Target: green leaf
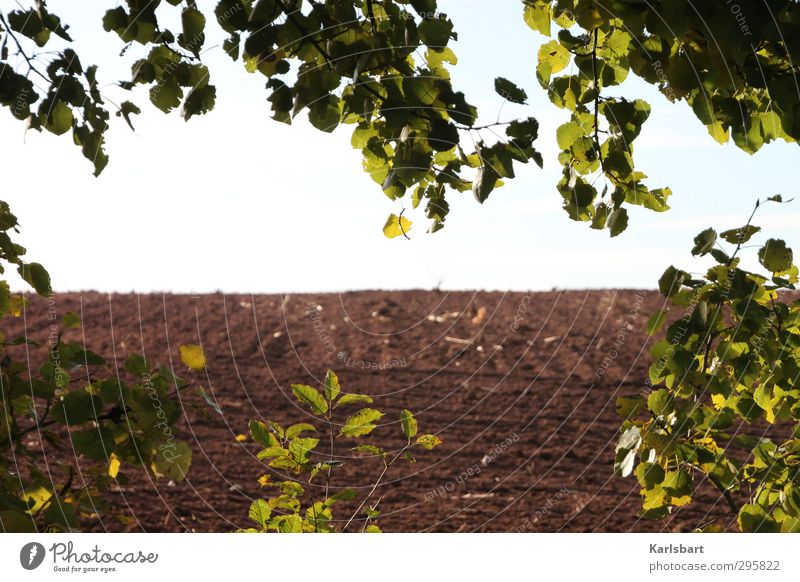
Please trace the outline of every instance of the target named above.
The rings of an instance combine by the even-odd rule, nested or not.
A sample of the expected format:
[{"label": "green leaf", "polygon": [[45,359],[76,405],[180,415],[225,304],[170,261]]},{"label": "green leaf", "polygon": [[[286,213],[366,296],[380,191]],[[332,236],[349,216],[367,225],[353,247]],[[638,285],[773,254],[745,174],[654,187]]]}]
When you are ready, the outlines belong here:
[{"label": "green leaf", "polygon": [[793,253],[791,249],[787,247],[785,241],[778,239],[769,239],[758,252],[759,259],[762,265],[772,273],[782,273],[791,269],[793,262]]},{"label": "green leaf", "polygon": [[431,148],[436,151],[448,151],[455,147],[459,142],[459,131],[455,126],[441,119],[433,120],[430,132],[428,134],[427,140]]},{"label": "green leaf", "polygon": [[407,438],[413,438],[418,433],[418,424],[412,413],[406,409],[401,410],[400,419],[403,435]]},{"label": "green leaf", "polygon": [[31,515],[24,511],[4,510],[0,512],[0,525],[4,532],[15,533],[37,533],[37,527],[36,522]]},{"label": "green leaf", "polygon": [[669,266],[658,281],[659,290],[665,297],[670,297],[677,293],[681,288],[683,284],[688,278],[684,272],[677,269],[673,266]]},{"label": "green leaf", "polygon": [[129,101],[125,101],[120,104],[119,109],[116,113],[116,117],[122,117],[131,130],[135,130],[131,120],[131,115],[137,115],[141,113],[140,108],[133,103]]},{"label": "green leaf", "polygon": [[248,14],[250,11],[250,0],[220,0],[217,5],[214,11],[215,16],[218,23],[225,31],[232,34],[247,27],[248,21]]},{"label": "green leaf", "polygon": [[635,469],[635,474],[641,486],[647,489],[651,489],[664,481],[665,473],[662,467],[657,464],[646,462],[641,464]]},{"label": "green leaf", "polygon": [[737,521],[742,532],[763,533],[776,533],[780,531],[779,525],[762,507],[752,504],[746,504],[740,510]]},{"label": "green leaf", "polygon": [[88,421],[96,419],[102,412],[102,401],[98,396],[92,395],[84,390],[67,393],[60,402],[53,408],[53,417],[57,422],[71,426],[78,425]]},{"label": "green leaf", "polygon": [[694,239],[694,246],[691,252],[695,256],[701,256],[706,255],[709,251],[713,249],[717,239],[717,234],[715,230],[711,228],[708,228],[697,235]]},{"label": "green leaf", "polygon": [[358,492],[352,489],[345,489],[335,494],[331,495],[327,502],[327,505],[331,505],[336,502],[343,500],[352,500],[358,497]]},{"label": "green leaf", "polygon": [[108,462],[110,456],[114,451],[116,447],[113,431],[105,427],[97,427],[81,431],[73,431],[70,436],[76,454],[83,454],[88,458],[97,461]]},{"label": "green leaf", "polygon": [[584,136],[584,130],[577,123],[570,121],[558,127],[556,135],[558,146],[563,150],[569,150],[575,142]]},{"label": "green leaf", "polygon": [[182,11],[181,17],[183,33],[189,40],[203,33],[205,26],[206,19],[202,12],[195,8],[189,7]]},{"label": "green leaf", "polygon": [[324,98],[318,99],[309,105],[309,121],[318,130],[329,133],[336,129],[341,121],[341,102],[337,95],[326,95]]},{"label": "green leaf", "polygon": [[204,85],[200,87],[195,87],[190,90],[183,105],[182,116],[186,122],[195,115],[207,113],[214,108],[216,96],[216,88],[212,85]]},{"label": "green leaf", "polygon": [[174,77],[167,77],[152,87],[149,93],[151,102],[159,109],[165,113],[169,113],[173,109],[180,106],[183,95],[183,91],[177,81]]},{"label": "green leaf", "polygon": [[453,23],[449,20],[436,17],[424,19],[418,26],[418,31],[420,38],[425,45],[432,48],[442,48],[447,45],[453,32]]},{"label": "green leaf", "polygon": [[372,398],[366,395],[356,394],[345,394],[340,398],[334,406],[334,408],[341,406],[359,404],[369,404],[373,402]]},{"label": "green leaf", "polygon": [[653,336],[657,334],[661,329],[665,323],[668,311],[664,310],[659,310],[651,315],[647,323],[646,327],[648,335]]},{"label": "green leaf", "polygon": [[298,515],[290,515],[286,516],[280,516],[277,520],[276,526],[279,533],[302,533],[302,518]]},{"label": "green leaf", "polygon": [[551,9],[549,4],[539,2],[532,4],[527,4],[524,8],[524,20],[528,26],[534,30],[539,32],[544,35],[550,36],[551,32]]},{"label": "green leaf", "polygon": [[269,23],[280,15],[280,11],[276,10],[277,6],[276,0],[258,0],[254,5],[251,13],[249,19],[251,23]]},{"label": "green leaf", "polygon": [[392,213],[388,218],[383,228],[384,235],[388,238],[395,238],[399,236],[407,236],[407,234],[410,230],[413,223],[404,217],[399,217]]},{"label": "green leaf", "polygon": [[365,444],[355,446],[352,450],[356,452],[363,453],[376,456],[384,456],[385,452],[377,446]]},{"label": "green leaf", "polygon": [[646,409],[646,405],[642,396],[640,395],[624,395],[618,397],[616,400],[616,412],[622,419],[627,420],[631,419],[642,411]]},{"label": "green leaf", "polygon": [[[269,458],[274,458],[278,457],[281,458],[290,456],[289,451],[280,446],[271,446],[262,450],[257,453],[257,458],[261,460]],[[292,461],[294,467],[294,461]]]},{"label": "green leaf", "polygon": [[800,533],[800,518],[785,516],[781,523],[781,533]]},{"label": "green leaf", "polygon": [[280,487],[283,494],[291,497],[298,498],[304,496],[305,490],[302,485],[294,481],[280,481]]},{"label": "green leaf", "polygon": [[21,276],[39,295],[46,296],[52,295],[52,291],[49,273],[45,269],[41,264],[35,262],[21,265],[18,270]]},{"label": "green leaf", "polygon": [[198,386],[197,389],[199,394],[210,407],[217,413],[224,416],[224,412],[223,412],[215,398],[205,390],[202,386]]},{"label": "green leaf", "polygon": [[304,432],[316,432],[315,427],[310,424],[306,423],[298,423],[290,426],[286,429],[285,434],[285,438],[292,439]]},{"label": "green leaf", "polygon": [[106,11],[102,19],[102,23],[103,29],[107,32],[114,31],[121,35],[128,24],[128,16],[124,8],[119,6],[117,7]]},{"label": "green leaf", "polygon": [[288,449],[290,454],[295,462],[299,464],[304,464],[308,462],[310,457],[310,454],[319,443],[319,439],[311,438],[305,438],[295,437],[289,442]]},{"label": "green leaf", "polygon": [[77,329],[81,327],[81,321],[79,316],[73,312],[69,311],[61,317],[61,324],[64,328],[71,329]]},{"label": "green leaf", "polygon": [[262,499],[256,499],[251,504],[248,515],[250,520],[254,522],[263,528],[270,519],[272,511],[268,503]]},{"label": "green leaf", "polygon": [[663,480],[663,487],[668,494],[674,497],[680,497],[690,495],[693,490],[693,484],[691,475],[686,470],[680,470],[676,471],[668,471]]},{"label": "green leaf", "polygon": [[557,41],[553,40],[544,44],[539,48],[538,55],[538,62],[536,70],[537,78],[542,88],[549,90],[549,85],[552,75],[560,72],[565,69],[572,59],[571,53]]},{"label": "green leaf", "polygon": [[607,226],[609,228],[611,237],[619,236],[628,226],[628,214],[626,208],[617,208],[608,215]]},{"label": "green leaf", "polygon": [[525,104],[528,98],[525,91],[507,79],[502,77],[497,77],[494,82],[495,91],[503,98],[513,103],[521,104]]},{"label": "green leaf", "polygon": [[69,106],[62,101],[58,101],[49,113],[45,124],[45,128],[52,133],[57,135],[61,135],[72,129],[74,119],[73,114]]},{"label": "green leaf", "polygon": [[655,390],[649,395],[647,400],[648,404],[648,409],[654,414],[658,416],[663,416],[669,414],[672,410],[674,406],[674,400],[672,394],[665,388]]},{"label": "green leaf", "polygon": [[271,447],[277,447],[281,445],[275,435],[270,430],[265,423],[257,420],[251,420],[249,423],[249,430],[254,441],[268,448]]},{"label": "green leaf", "polygon": [[372,432],[377,426],[373,423],[385,415],[377,410],[369,408],[365,408],[360,410],[355,414],[349,417],[340,431],[341,435],[352,438],[363,436]]},{"label": "green leaf", "polygon": [[506,135],[510,138],[518,140],[526,140],[533,141],[538,137],[539,123],[535,118],[530,117],[523,120],[515,120],[510,123],[506,129]]},{"label": "green leaf", "polygon": [[176,441],[174,447],[169,447],[159,451],[156,459],[151,467],[154,474],[158,477],[164,477],[174,481],[179,482],[183,480],[188,472],[192,458],[192,452],[188,444],[183,441]]},{"label": "green leaf", "polygon": [[800,518],[800,486],[793,486],[788,484],[784,487],[783,496],[782,494],[783,499],[782,504],[784,509],[789,515]]},{"label": "green leaf", "polygon": [[305,404],[310,408],[312,412],[318,415],[324,415],[328,410],[328,405],[325,399],[319,391],[312,387],[307,385],[294,384],[291,387],[293,393],[296,399],[301,403]]},{"label": "green leaf", "polygon": [[735,229],[728,230],[720,233],[720,237],[724,239],[727,242],[733,244],[742,244],[748,242],[752,237],[752,236],[761,231],[761,227],[750,225],[746,225],[746,226]]},{"label": "green leaf", "polygon": [[499,179],[499,175],[489,166],[484,165],[478,168],[473,184],[473,192],[475,197],[480,203],[484,202],[495,188]]},{"label": "green leaf", "polygon": [[339,380],[336,374],[332,370],[328,370],[324,381],[325,391],[325,397],[330,401],[334,401],[339,395],[341,390]]}]

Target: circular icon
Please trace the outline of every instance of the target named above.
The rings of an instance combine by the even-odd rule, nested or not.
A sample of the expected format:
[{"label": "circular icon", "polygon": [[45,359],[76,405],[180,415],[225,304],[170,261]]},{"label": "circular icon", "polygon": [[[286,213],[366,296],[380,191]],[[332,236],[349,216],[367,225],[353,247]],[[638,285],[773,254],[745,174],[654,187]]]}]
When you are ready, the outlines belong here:
[{"label": "circular icon", "polygon": [[33,570],[41,565],[45,557],[45,549],[43,545],[37,542],[30,542],[23,546],[20,552],[20,562],[23,568],[27,570]]}]

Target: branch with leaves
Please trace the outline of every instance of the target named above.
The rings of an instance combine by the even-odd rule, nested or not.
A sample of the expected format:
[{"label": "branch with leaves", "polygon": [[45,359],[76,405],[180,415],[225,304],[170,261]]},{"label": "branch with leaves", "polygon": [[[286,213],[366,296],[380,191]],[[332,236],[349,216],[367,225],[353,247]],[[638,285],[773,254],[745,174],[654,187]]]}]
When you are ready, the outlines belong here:
[{"label": "branch with leaves", "polygon": [[[659,280],[659,289],[671,306],[651,315],[647,329],[652,336],[665,329],[665,337],[653,344],[647,391],[618,398],[617,409],[624,422],[616,449],[615,471],[624,476],[635,474],[642,488],[642,518],[661,519],[691,502],[695,491],[707,481],[717,490],[731,512],[731,519],[703,525],[705,531],[720,531],[736,520],[741,531],[800,532],[800,356],[800,301],[793,298],[799,278],[792,250],[781,240],[772,238],[765,240],[756,254],[765,273],[755,273],[741,268],[740,249],[762,230],[751,222],[763,202],[758,202],[746,225],[718,233],[710,227],[695,236],[692,256],[710,256],[716,263],[701,277],[670,266]],[[680,317],[668,324],[670,310],[680,310]],[[767,202],[784,203],[781,196],[772,196]]]},{"label": "branch with leaves", "polygon": [[[412,450],[431,450],[442,442],[433,434],[419,434],[417,421],[409,410],[402,410],[398,423],[405,441],[396,451],[387,451],[375,445],[365,442],[365,438],[379,428],[378,422],[386,415],[372,406],[374,400],[367,395],[342,392],[338,377],[331,371],[327,371],[322,390],[306,385],[292,384],[291,391],[298,403],[322,421],[326,427],[321,434],[311,423],[303,422],[284,427],[273,421],[251,420],[249,429],[252,440],[263,447],[257,454],[257,458],[265,461],[272,472],[261,476],[258,481],[261,486],[276,491],[270,498],[253,500],[248,517],[257,526],[241,531],[252,532],[311,533],[344,532],[353,524],[361,524],[360,532],[381,532],[377,520],[381,513],[373,499],[390,468],[399,460],[415,461]],[[382,468],[368,492],[359,499],[359,492],[349,487],[336,487],[337,492],[332,494],[332,474],[348,462],[357,462],[361,459],[380,459]],[[344,501],[355,503],[355,510],[339,529],[333,514],[334,505]],[[337,459],[336,444],[348,446],[347,462]],[[323,439],[306,434],[319,434],[328,439],[329,447],[325,453],[318,448]],[[340,423],[335,412],[355,408],[355,412],[347,412]],[[321,474],[325,475],[324,486],[313,482]],[[313,494],[319,488],[324,494],[318,498]]]}]

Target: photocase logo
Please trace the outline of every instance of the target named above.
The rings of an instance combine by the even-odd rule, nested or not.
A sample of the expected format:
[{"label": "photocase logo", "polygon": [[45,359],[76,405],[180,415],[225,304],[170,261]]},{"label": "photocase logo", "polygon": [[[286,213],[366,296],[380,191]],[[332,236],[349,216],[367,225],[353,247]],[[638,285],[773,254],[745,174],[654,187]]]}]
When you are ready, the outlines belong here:
[{"label": "photocase logo", "polygon": [[23,568],[27,570],[33,570],[41,565],[45,557],[45,549],[43,545],[37,542],[30,542],[23,546],[20,552],[20,562]]}]

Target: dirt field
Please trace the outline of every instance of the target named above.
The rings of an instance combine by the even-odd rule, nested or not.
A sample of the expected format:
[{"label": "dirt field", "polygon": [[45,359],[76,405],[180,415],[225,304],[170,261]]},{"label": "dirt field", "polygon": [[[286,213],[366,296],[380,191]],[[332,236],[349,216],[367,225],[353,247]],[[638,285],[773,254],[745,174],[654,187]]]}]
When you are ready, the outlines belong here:
[{"label": "dirt field", "polygon": [[[133,473],[131,482],[112,499],[131,516],[131,522],[97,521],[91,526],[98,531],[228,531],[247,526],[249,501],[260,493],[256,479],[267,470],[255,459],[256,444],[236,441],[251,418],[303,419],[288,391],[290,383],[319,383],[328,367],[337,371],[346,390],[371,394],[393,423],[401,407],[413,410],[423,431],[439,434],[442,446],[419,455],[417,464],[402,464],[377,491],[383,515],[380,524],[386,531],[686,531],[725,512],[725,504],[714,491],[702,486],[696,502],[662,522],[638,521],[639,496],[636,480],[616,478],[612,473],[613,451],[619,421],[613,409],[616,395],[637,392],[647,374],[649,344],[642,330],[648,314],[661,306],[663,298],[655,291],[546,292],[533,294],[406,291],[284,296],[220,295],[148,295],[62,294],[55,297],[59,315],[71,310],[82,316],[87,346],[120,365],[132,350],[184,373],[177,354],[179,344],[202,343],[208,359],[206,387],[210,386],[224,413],[204,416],[187,406],[182,436],[192,444],[194,460],[188,480],[179,484],[151,480],[143,470]],[[7,337],[19,334],[47,343],[46,303],[35,298],[16,329],[5,329]],[[348,460],[338,482],[357,487],[371,486],[377,470],[373,464]],[[399,443],[397,424],[375,431],[391,438],[376,440],[386,447]]]}]

